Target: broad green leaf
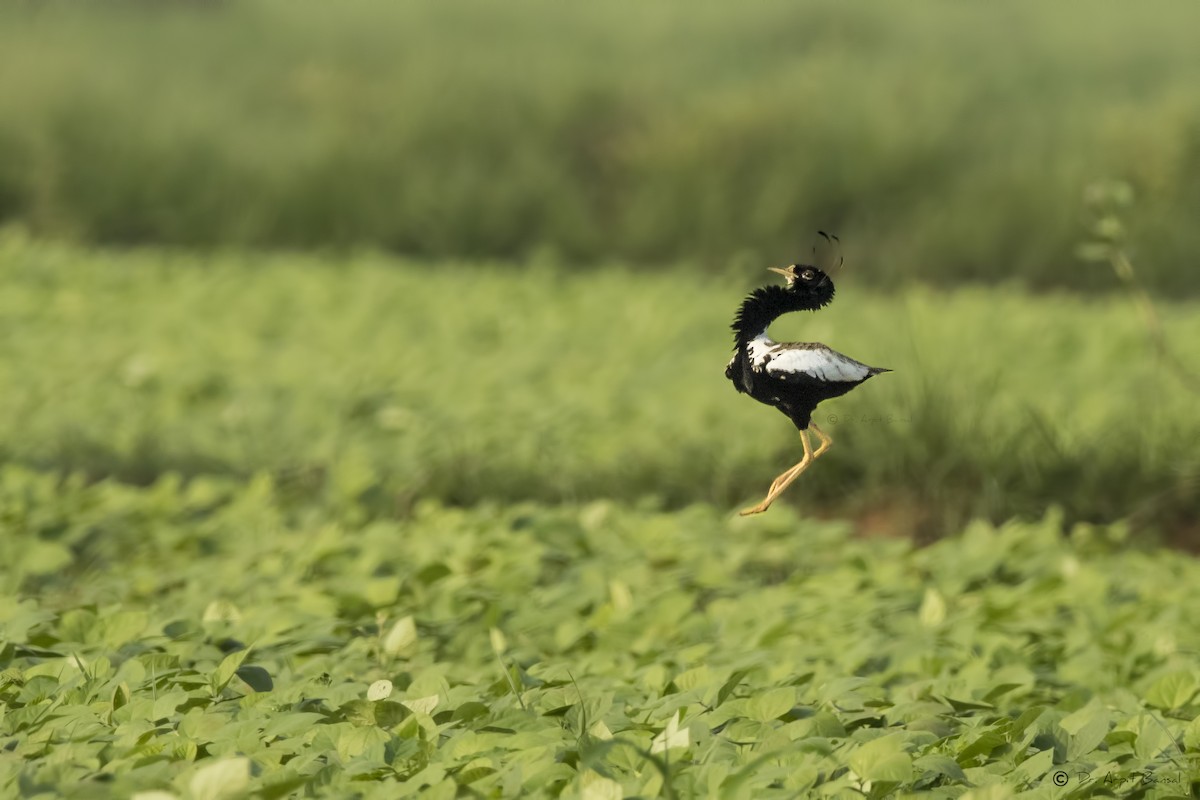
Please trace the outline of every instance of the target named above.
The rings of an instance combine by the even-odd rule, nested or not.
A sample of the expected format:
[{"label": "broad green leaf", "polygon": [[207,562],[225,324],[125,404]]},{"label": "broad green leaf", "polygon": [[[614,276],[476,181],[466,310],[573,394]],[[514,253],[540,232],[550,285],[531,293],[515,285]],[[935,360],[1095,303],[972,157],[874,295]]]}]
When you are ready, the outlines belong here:
[{"label": "broad green leaf", "polygon": [[733,693],[736,688],[746,677],[749,671],[747,670],[737,670],[727,679],[718,692],[717,701],[718,706],[724,703]]},{"label": "broad green leaf", "polygon": [[446,778],[439,783],[422,792],[422,800],[454,800],[458,793],[458,785],[452,778]]},{"label": "broad green leaf", "polygon": [[16,697],[17,701],[23,704],[34,704],[61,696],[59,680],[49,675],[35,675],[28,678]]},{"label": "broad green leaf", "polygon": [[374,682],[368,689],[366,698],[370,701],[384,700],[391,695],[393,688],[392,682],[385,679]]},{"label": "broad green leaf", "polygon": [[295,712],[276,716],[267,723],[263,730],[262,735],[265,740],[269,741],[277,737],[289,737],[298,735],[310,730],[316,725],[326,720],[324,715],[314,713]]},{"label": "broad green leaf", "polygon": [[809,735],[830,738],[844,738],[847,733],[845,726],[836,715],[825,711],[819,711],[808,718],[800,721]]},{"label": "broad green leaf", "polygon": [[597,721],[590,726],[588,730],[590,734],[598,739],[607,741],[613,739],[613,734],[607,725],[602,721]]},{"label": "broad green leaf", "polygon": [[994,704],[997,699],[1010,692],[1023,686],[1023,684],[1017,683],[1002,683],[995,686],[984,695],[983,700],[989,704]]},{"label": "broad green leaf", "polygon": [[375,726],[377,722],[376,711],[376,704],[366,699],[353,699],[343,704],[339,710],[346,721],[357,726]]},{"label": "broad green leaf", "polygon": [[203,612],[202,622],[207,623],[221,622],[228,623],[239,623],[242,618],[241,612],[236,605],[227,600],[220,599],[210,602]]},{"label": "broad green leaf", "polygon": [[345,723],[329,726],[339,758],[347,760],[360,758],[382,760],[385,755],[384,745],[391,739],[390,734],[372,726],[358,726]]},{"label": "broad green leaf", "polygon": [[289,795],[312,781],[309,777],[290,775],[285,772],[281,778],[265,782],[263,787],[259,792],[264,800],[275,800]]},{"label": "broad green leaf", "polygon": [[899,734],[890,734],[870,741],[859,747],[851,754],[848,763],[852,770],[863,779],[875,782],[902,782],[911,780],[913,772],[913,759],[906,749],[903,737]]},{"label": "broad green leaf", "polygon": [[1188,703],[1200,688],[1200,683],[1195,672],[1190,670],[1182,670],[1167,674],[1157,680],[1146,693],[1145,698],[1146,702],[1153,707],[1165,710],[1180,708]]},{"label": "broad green leaf", "polygon": [[382,728],[389,729],[396,727],[412,715],[412,711],[401,703],[385,700],[374,702],[374,709],[375,723]]},{"label": "broad green leaf", "polygon": [[791,710],[795,703],[795,688],[787,686],[771,689],[747,699],[745,705],[746,714],[753,720],[764,722],[776,719]]},{"label": "broad green leaf", "polygon": [[152,720],[158,720],[168,718],[174,715],[177,708],[188,700],[189,696],[187,692],[180,690],[174,690],[162,694],[155,698],[151,715]]},{"label": "broad green leaf", "polygon": [[246,758],[228,758],[200,767],[189,782],[189,789],[192,800],[223,800],[239,796],[248,789],[250,782],[250,760]]},{"label": "broad green leaf", "polygon": [[473,701],[469,701],[459,705],[454,711],[454,719],[464,721],[469,721],[489,714],[489,707],[481,702]]},{"label": "broad green leaf", "polygon": [[1155,718],[1148,713],[1140,716],[1131,726],[1137,736],[1134,745],[1134,751],[1137,756],[1148,761],[1154,760],[1168,750],[1172,750],[1176,747],[1176,743],[1162,721]]},{"label": "broad green leaf", "polygon": [[256,665],[243,665],[237,669],[236,675],[256,692],[268,692],[274,690],[274,683],[268,671],[263,667]]},{"label": "broad green leaf", "polygon": [[650,750],[651,754],[661,753],[671,749],[688,747],[690,743],[689,728],[679,726],[680,719],[678,713],[669,718],[665,727],[659,734],[654,737]]},{"label": "broad green leaf", "polygon": [[1110,727],[1110,714],[1101,704],[1095,703],[1087,706],[1063,719],[1059,724],[1071,735],[1067,750],[1067,760],[1072,761],[1081,760],[1098,747],[1108,734]]},{"label": "broad green leaf", "polygon": [[114,711],[119,709],[128,704],[131,700],[131,692],[129,686],[123,682],[115,688],[111,704]]},{"label": "broad green leaf", "polygon": [[213,674],[212,680],[217,692],[224,689],[250,653],[249,647],[229,653],[224,657]]},{"label": "broad green leaf", "polygon": [[580,776],[580,800],[623,800],[624,794],[620,783],[605,777],[591,770],[586,770]]},{"label": "broad green leaf", "polygon": [[418,636],[414,618],[410,615],[399,619],[390,629],[383,642],[383,648],[386,653],[393,655],[398,655],[406,651],[416,643]]},{"label": "broad green leaf", "polygon": [[401,700],[401,704],[408,708],[413,712],[427,714],[432,714],[439,704],[440,698],[437,694],[424,697]]},{"label": "broad green leaf", "polygon": [[931,754],[914,759],[913,764],[915,770],[923,773],[930,772],[947,777],[955,781],[964,782],[968,779],[959,764],[947,756],[936,754]]},{"label": "broad green leaf", "polygon": [[939,627],[946,619],[947,609],[944,597],[938,590],[929,586],[925,591],[923,600],[918,613],[918,618],[922,626],[929,628]]},{"label": "broad green leaf", "polygon": [[1184,737],[1184,745],[1192,752],[1200,751],[1200,716],[1198,716],[1190,722],[1185,730]]},{"label": "broad green leaf", "polygon": [[215,741],[229,722],[224,715],[207,711],[200,708],[191,708],[183,717],[179,724],[179,730],[180,734],[203,744]]},{"label": "broad green leaf", "polygon": [[28,632],[37,625],[54,620],[56,615],[48,610],[40,609],[36,601],[31,598],[16,599],[0,596],[0,639],[17,644],[22,644],[28,641]]},{"label": "broad green leaf", "polygon": [[149,616],[146,610],[138,609],[136,610],[123,610],[111,613],[102,618],[100,625],[102,641],[109,647],[116,648],[133,640],[144,631],[148,623]]},{"label": "broad green leaf", "polygon": [[491,647],[494,653],[498,655],[503,655],[506,651],[508,646],[506,638],[500,629],[493,627],[489,629],[489,635]]},{"label": "broad green leaf", "polygon": [[1000,733],[994,730],[984,730],[975,736],[967,743],[959,749],[956,759],[959,764],[965,767],[977,765],[980,759],[989,756],[994,749],[1005,744],[1005,737]]},{"label": "broad green leaf", "polygon": [[690,691],[697,688],[706,686],[712,683],[711,672],[707,665],[701,665],[679,674],[673,681],[680,691]]},{"label": "broad green leaf", "polygon": [[961,800],[1009,800],[1017,795],[1010,783],[996,783],[990,785],[973,788],[969,790],[961,796]]},{"label": "broad green leaf", "polygon": [[1039,781],[1054,765],[1054,750],[1050,748],[1039,752],[1025,759],[1013,770],[1012,775],[1023,783],[1031,783]]}]

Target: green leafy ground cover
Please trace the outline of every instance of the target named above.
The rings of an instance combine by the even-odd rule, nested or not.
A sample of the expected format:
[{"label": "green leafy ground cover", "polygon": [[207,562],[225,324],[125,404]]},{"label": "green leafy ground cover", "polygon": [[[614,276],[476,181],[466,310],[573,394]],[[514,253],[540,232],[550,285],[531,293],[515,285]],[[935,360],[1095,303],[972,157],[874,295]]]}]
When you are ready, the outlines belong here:
[{"label": "green leafy ground cover", "polygon": [[1058,518],[994,528],[981,523],[923,550],[901,541],[855,539],[845,523],[813,521],[782,510],[748,521],[702,505],[666,513],[603,502],[554,508],[529,504],[457,510],[423,502],[407,520],[367,520],[356,503],[296,506],[265,475],[250,481],[164,478],[148,487],[66,481],[8,466],[0,474],[0,789],[14,796],[202,798],[251,797],[646,797],[1185,797],[1200,785],[1199,649],[1200,562],[1167,552],[1129,548],[1122,528],[1078,527],[1064,538]]},{"label": "green leafy ground cover", "polygon": [[[771,278],[760,263],[743,264],[720,280],[680,268],[650,274],[619,268],[584,274],[449,262],[417,264],[370,256],[334,259],[236,254],[200,257],[168,252],[95,252],[33,243],[10,233],[0,244],[0,457],[37,468],[148,484],[164,473],[243,476],[266,470],[296,496],[347,494],[377,515],[403,515],[423,497],[458,505],[520,501],[653,500],[675,508],[699,501],[725,507],[758,499],[772,478],[800,456],[797,434],[784,417],[735,393],[721,375],[731,346],[727,326],[744,290]],[[834,304],[817,315],[791,315],[773,329],[778,338],[819,339],[868,362],[896,369],[819,410],[818,421],[837,440],[834,448],[784,499],[823,515],[886,510],[896,524],[924,535],[956,531],[970,517],[1040,519],[1051,504],[1064,508],[1069,522],[1125,520],[1195,539],[1200,471],[1198,400],[1154,357],[1131,301],[988,291],[873,293],[858,283],[850,265]],[[1165,330],[1185,361],[1200,369],[1200,317],[1193,302],[1160,304]]]},{"label": "green leafy ground cover", "polygon": [[878,284],[903,284],[915,277],[948,282],[1022,280],[1032,285],[1106,288],[1108,275],[1066,268],[1080,228],[1080,195],[1093,180],[1118,177],[1132,183],[1139,201],[1129,221],[1141,243],[1142,277],[1166,293],[1199,291],[1200,199],[1193,178],[1200,164],[1200,51],[1193,45],[1200,14],[1195,4],[1096,5],[1074,2],[991,5],[935,2],[903,7],[768,0],[743,9],[712,1],[678,7],[623,1],[600,4],[362,1],[329,4],[247,0],[234,3],[4,3],[0,14],[0,223],[17,219],[42,235],[107,243],[284,246],[363,244],[426,257],[520,257],[547,246],[575,265],[615,257],[651,265],[684,258],[711,268],[750,248],[766,261],[794,257],[813,227],[834,226],[859,248],[858,267]]}]

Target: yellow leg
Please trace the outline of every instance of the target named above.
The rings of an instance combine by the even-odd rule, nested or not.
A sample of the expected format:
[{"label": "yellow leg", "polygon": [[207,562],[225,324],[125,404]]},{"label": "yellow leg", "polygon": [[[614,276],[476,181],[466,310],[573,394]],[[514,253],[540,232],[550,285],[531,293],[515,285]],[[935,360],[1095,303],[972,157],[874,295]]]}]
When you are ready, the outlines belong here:
[{"label": "yellow leg", "polygon": [[813,451],[806,431],[801,431],[800,436],[805,453],[804,458],[794,466],[783,473],[774,480],[769,488],[767,497],[758,505],[739,512],[743,516],[762,512],[768,509],[775,499],[818,457],[831,448],[833,441],[831,437],[820,429],[815,423],[810,423],[809,428],[816,434],[820,441],[819,447]]},{"label": "yellow leg", "polygon": [[800,462],[782,474],[773,482],[765,499],[756,506],[742,510],[740,514],[744,516],[763,512],[768,509],[777,497],[811,464],[814,457],[814,453],[807,435],[807,431],[801,431],[800,436],[804,451],[804,456]]},{"label": "yellow leg", "polygon": [[768,490],[768,494],[772,493],[797,470],[802,469],[807,466],[807,460],[802,460],[801,462],[788,469],[774,480]]},{"label": "yellow leg", "polygon": [[814,423],[810,423],[809,427],[817,435],[821,442],[820,445],[813,455],[814,459],[827,451],[831,446],[834,439],[824,432]]}]

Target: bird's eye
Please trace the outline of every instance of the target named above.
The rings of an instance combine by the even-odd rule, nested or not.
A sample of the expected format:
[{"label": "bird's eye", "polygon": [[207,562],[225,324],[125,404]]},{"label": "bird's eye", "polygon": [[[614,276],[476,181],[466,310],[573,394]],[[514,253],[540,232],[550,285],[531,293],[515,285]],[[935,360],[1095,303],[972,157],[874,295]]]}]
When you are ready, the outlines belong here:
[{"label": "bird's eye", "polygon": [[800,278],[806,281],[811,281],[815,276],[815,272],[811,269],[805,269],[801,274]]}]

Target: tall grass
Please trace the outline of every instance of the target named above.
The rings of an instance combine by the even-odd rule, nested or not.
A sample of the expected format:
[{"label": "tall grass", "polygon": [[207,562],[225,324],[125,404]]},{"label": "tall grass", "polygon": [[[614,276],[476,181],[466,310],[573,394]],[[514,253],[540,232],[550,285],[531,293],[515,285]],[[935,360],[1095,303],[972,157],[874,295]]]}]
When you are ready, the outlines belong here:
[{"label": "tall grass", "polygon": [[1192,41],[1200,9],[1181,5],[1104,8],[1074,3],[989,6],[935,3],[893,8],[766,2],[739,9],[708,1],[677,7],[617,2],[603,5],[343,2],[333,5],[256,0],[244,3],[6,4],[0,14],[0,219],[19,222],[39,233],[93,242],[305,247],[368,245],[414,256],[516,259],[547,251],[572,264],[613,258],[647,264],[680,260],[712,267],[738,255],[780,262],[804,253],[812,229],[833,226],[847,239],[856,269],[879,285],[908,282],[1019,281],[1035,286],[1110,287],[1109,273],[1077,266],[1070,254],[1079,234],[1081,191],[1096,177],[1125,178],[1139,194],[1133,230],[1146,283],[1164,292],[1196,292],[1200,202],[1192,176],[1200,167],[1200,52]]},{"label": "tall grass", "polygon": [[[687,268],[653,274],[619,267],[575,274],[546,265],[523,270],[461,262],[409,263],[366,254],[327,262],[292,256],[187,256],[164,252],[108,253],[31,244],[11,235],[0,246],[0,441],[5,459],[52,469],[147,482],[170,470],[185,474],[273,472],[300,498],[319,492],[383,514],[402,513],[425,497],[460,504],[523,500],[645,499],[674,506],[706,502],[729,508],[758,499],[773,476],[799,458],[799,440],[785,417],[736,393],[721,375],[730,347],[727,325],[743,290],[772,276],[757,269],[724,281]],[[785,497],[809,515],[864,514],[864,524],[931,535],[970,516],[1040,518],[1050,506],[1062,506],[1070,520],[1123,520],[1180,531],[1196,523],[1200,428],[1193,397],[1156,358],[1127,298],[1085,299],[1062,294],[1039,298],[1001,290],[875,292],[847,279],[830,309],[780,320],[775,336],[824,341],[853,356],[895,370],[818,409],[815,420],[835,437],[835,446]],[[1189,363],[1200,363],[1200,318],[1193,303],[1160,303],[1161,324]]]}]

